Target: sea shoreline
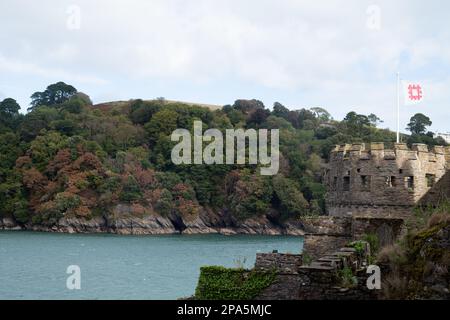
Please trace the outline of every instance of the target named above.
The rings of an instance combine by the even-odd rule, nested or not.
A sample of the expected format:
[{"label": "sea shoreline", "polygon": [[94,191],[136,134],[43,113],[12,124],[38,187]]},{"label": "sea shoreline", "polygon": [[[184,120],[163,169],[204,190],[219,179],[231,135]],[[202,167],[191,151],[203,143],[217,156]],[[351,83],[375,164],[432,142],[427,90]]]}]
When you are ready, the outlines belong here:
[{"label": "sea shoreline", "polygon": [[254,219],[250,219],[241,223],[236,226],[222,226],[206,225],[198,222],[189,224],[183,228],[177,228],[170,222],[161,217],[154,216],[140,219],[136,218],[117,219],[112,223],[102,218],[96,218],[88,220],[82,219],[60,219],[57,224],[50,225],[36,224],[28,224],[20,225],[10,218],[6,218],[0,219],[0,231],[30,231],[54,233],[81,234],[106,234],[129,235],[198,235],[218,234],[228,236],[235,235],[253,235],[276,236],[304,236],[304,231],[299,224],[291,223],[287,222],[284,226],[276,225],[269,223],[261,223]]}]

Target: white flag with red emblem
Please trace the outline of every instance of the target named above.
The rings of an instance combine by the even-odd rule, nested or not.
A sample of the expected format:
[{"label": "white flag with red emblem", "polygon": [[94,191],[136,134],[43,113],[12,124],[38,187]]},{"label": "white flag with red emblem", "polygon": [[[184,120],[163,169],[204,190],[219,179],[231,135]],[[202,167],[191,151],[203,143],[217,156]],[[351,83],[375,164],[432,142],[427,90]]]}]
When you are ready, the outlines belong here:
[{"label": "white flag with red emblem", "polygon": [[424,97],[423,87],[421,83],[410,81],[403,80],[402,82],[403,86],[403,91],[404,95],[405,105],[412,105],[417,104],[423,101]]}]

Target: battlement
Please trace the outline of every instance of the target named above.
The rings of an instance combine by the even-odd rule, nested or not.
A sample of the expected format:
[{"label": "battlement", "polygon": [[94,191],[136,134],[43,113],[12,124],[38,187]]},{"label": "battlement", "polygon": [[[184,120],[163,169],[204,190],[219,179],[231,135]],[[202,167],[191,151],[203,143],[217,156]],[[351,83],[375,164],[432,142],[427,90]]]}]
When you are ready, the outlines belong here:
[{"label": "battlement", "polygon": [[350,144],[338,145],[331,151],[329,164],[325,174],[325,181],[327,188],[327,202],[328,210],[331,215],[364,215],[397,217],[410,214],[412,207],[427,193],[434,187],[450,168],[450,147],[435,146],[430,149],[424,144],[414,144],[409,149],[405,143],[397,143],[391,148],[386,148],[384,143],[356,144]]},{"label": "battlement", "polygon": [[413,144],[410,149],[405,143],[395,143],[393,148],[385,148],[384,143],[372,143],[368,144],[362,143],[356,143],[354,144],[350,144],[336,145],[331,151],[330,162],[350,159],[357,160],[369,160],[373,159],[380,160],[396,160],[398,156],[399,158],[405,157],[411,160],[420,160],[427,157],[431,161],[436,161],[436,158],[442,158],[441,160],[445,161],[446,165],[450,167],[450,147],[438,146],[433,146],[430,151],[426,144]]}]

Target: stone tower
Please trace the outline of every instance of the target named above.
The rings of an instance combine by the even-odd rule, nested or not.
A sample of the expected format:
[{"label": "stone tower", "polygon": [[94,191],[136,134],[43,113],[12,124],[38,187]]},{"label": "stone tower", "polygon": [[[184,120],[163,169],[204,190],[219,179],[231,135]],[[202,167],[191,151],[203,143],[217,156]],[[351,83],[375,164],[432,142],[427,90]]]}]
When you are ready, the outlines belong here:
[{"label": "stone tower", "polygon": [[412,214],[412,208],[421,201],[434,202],[440,197],[449,195],[450,191],[450,147],[435,146],[430,152],[425,144],[414,144],[410,150],[406,144],[396,143],[393,149],[385,149],[384,143],[372,143],[367,145],[363,144],[349,144],[337,146],[332,150],[329,163],[324,177],[327,188],[327,201],[328,214],[334,216],[354,216],[388,218],[404,218]]}]

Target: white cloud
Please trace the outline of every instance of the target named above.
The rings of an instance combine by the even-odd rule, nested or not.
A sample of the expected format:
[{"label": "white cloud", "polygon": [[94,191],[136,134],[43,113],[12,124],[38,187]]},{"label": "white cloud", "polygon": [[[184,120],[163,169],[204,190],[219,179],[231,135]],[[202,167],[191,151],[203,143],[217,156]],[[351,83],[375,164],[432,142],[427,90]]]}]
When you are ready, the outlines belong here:
[{"label": "white cloud", "polygon": [[59,69],[43,67],[32,63],[25,62],[15,59],[6,59],[0,52],[0,72],[17,74],[21,74],[44,77],[51,78],[59,78],[64,79],[67,81],[74,81],[82,83],[100,85],[108,82],[100,78],[94,76],[73,74],[73,73]]},{"label": "white cloud", "polygon": [[[98,96],[127,89],[113,87],[118,78],[121,84],[136,81],[179,81],[201,84],[219,83],[226,86],[228,82],[280,92],[292,96],[297,90],[296,104],[323,104],[339,115],[355,105],[363,112],[367,110],[378,111],[383,118],[392,118],[392,89],[395,85],[395,73],[398,69],[408,77],[421,77],[443,88],[449,80],[443,74],[442,67],[449,71],[450,59],[450,29],[443,13],[449,10],[449,4],[430,0],[424,7],[421,1],[368,1],[352,0],[308,1],[205,1],[158,0],[146,1],[96,1],[78,0],[73,3],[46,1],[31,3],[27,1],[3,1],[0,5],[0,22],[2,29],[10,32],[0,35],[1,46],[0,69],[9,74],[24,73],[40,77],[57,77],[88,84],[96,91],[95,85],[113,83],[103,92],[92,92]],[[68,16],[65,9],[74,3],[82,10],[80,30],[69,30],[66,26]],[[374,4],[380,7],[380,30],[372,30],[366,27],[368,6]],[[450,95],[444,90],[440,90],[432,108],[444,108],[443,104],[450,101]],[[445,64],[436,72],[436,61]],[[276,96],[273,100],[283,100],[284,96]]]}]

